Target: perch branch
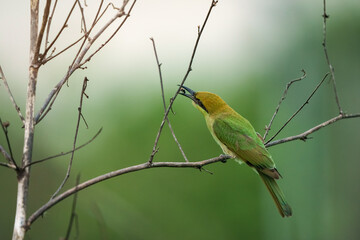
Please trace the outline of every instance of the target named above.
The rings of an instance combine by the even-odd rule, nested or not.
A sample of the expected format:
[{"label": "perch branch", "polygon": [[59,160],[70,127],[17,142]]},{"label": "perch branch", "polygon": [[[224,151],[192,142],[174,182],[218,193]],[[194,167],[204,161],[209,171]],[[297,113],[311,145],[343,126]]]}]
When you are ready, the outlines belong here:
[{"label": "perch branch", "polygon": [[323,78],[319,84],[316,87],[310,95],[298,110],[292,115],[278,131],[265,143],[265,145],[269,143],[281,132],[294,117],[303,109],[305,105],[309,103],[309,101],[319,88],[325,80],[329,74],[328,72]]},{"label": "perch branch", "polygon": [[20,107],[17,105],[15,100],[13,96],[9,86],[8,85],[7,80],[4,73],[2,69],[0,65],[0,71],[1,79],[3,80],[4,84],[5,87],[9,95],[10,99],[13,104],[13,105],[19,116],[23,124],[25,123],[25,120],[20,110]]},{"label": "perch branch", "polygon": [[187,71],[179,87],[173,97],[171,98],[170,103],[165,113],[162,121],[159,128],[151,154],[149,158],[150,165],[153,161],[154,157],[158,150],[157,146],[166,120],[174,102],[179,93],[189,74],[192,70],[192,65],[199,42],[207,22],[212,10],[216,5],[218,1],[216,1],[212,0],[211,3],[210,7],[208,11],[203,24],[201,28],[198,32],[198,36],[195,43],[188,67]]},{"label": "perch branch", "polygon": [[291,85],[296,82],[303,80],[305,77],[306,79],[306,74],[305,70],[301,70],[303,73],[303,75],[299,78],[293,80],[287,83],[285,89],[281,98],[271,119],[268,125],[266,126],[265,127],[265,132],[263,138],[264,142],[266,138],[270,129],[271,129],[272,124],[279,110],[281,104],[283,100],[285,100],[288,91]]},{"label": "perch branch", "polygon": [[99,176],[82,183],[64,192],[52,199],[41,207],[35,212],[30,216],[26,222],[26,227],[29,228],[34,221],[39,217],[46,211],[59,202],[77,192],[95,184],[114,177],[136,171],[153,168],[167,167],[174,168],[192,168],[199,169],[206,165],[226,160],[232,157],[223,155],[218,157],[206,160],[195,162],[154,162],[150,164],[149,162],[113,171]]},{"label": "perch branch", "polygon": [[[156,47],[155,42],[153,38],[149,38],[152,42],[155,56],[159,74],[161,91],[164,110],[166,113],[166,105],[165,96],[164,92],[162,75],[161,68],[161,64],[159,61]],[[175,134],[171,124],[168,118],[166,118],[170,130],[176,143],[177,143],[178,147],[180,150],[186,162],[189,162],[184,151],[183,150]]]}]

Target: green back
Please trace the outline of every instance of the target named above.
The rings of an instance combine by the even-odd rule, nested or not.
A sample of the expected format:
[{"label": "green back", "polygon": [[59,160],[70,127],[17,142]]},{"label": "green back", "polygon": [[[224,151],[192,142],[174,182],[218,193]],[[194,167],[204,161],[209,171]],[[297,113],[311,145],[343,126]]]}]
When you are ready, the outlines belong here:
[{"label": "green back", "polygon": [[260,169],[269,168],[274,168],[275,166],[270,154],[266,149],[262,141],[257,134],[250,122],[244,118],[240,115],[234,112],[234,113],[223,114],[216,116],[213,125],[213,129],[214,133],[219,140],[231,151],[239,158],[244,161],[249,163],[255,167]]}]

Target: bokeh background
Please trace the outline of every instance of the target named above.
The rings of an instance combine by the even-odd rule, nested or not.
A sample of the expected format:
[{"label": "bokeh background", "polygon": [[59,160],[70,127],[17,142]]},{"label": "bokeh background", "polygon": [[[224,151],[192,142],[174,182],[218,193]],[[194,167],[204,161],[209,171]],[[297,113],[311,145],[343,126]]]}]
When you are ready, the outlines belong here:
[{"label": "bokeh background", "polygon": [[[293,209],[293,217],[282,219],[259,177],[247,167],[231,161],[207,166],[213,175],[193,169],[152,169],[124,175],[90,187],[79,194],[77,208],[78,231],[73,227],[71,238],[86,239],[359,239],[360,203],[360,119],[351,119],[338,122],[313,134],[307,142],[297,141],[275,146],[269,149],[283,178],[279,183]],[[162,66],[166,99],[172,96],[185,73],[197,35],[197,26],[201,25],[210,4],[208,0],[189,1],[138,1],[126,24],[114,39],[87,65],[87,69],[77,72],[70,78],[69,85],[63,88],[53,109],[41,123],[36,126],[34,160],[71,149],[75,130],[82,80],[86,75],[90,80],[83,109],[89,130],[82,123],[78,143],[83,143],[93,136],[99,128],[103,126],[103,132],[91,145],[76,152],[71,176],[64,188],[73,187],[78,173],[83,181],[110,171],[145,162],[149,157],[163,114],[158,74],[150,38],[154,36]],[[322,47],[322,1],[268,1],[264,0],[246,1],[219,1],[210,18],[202,38],[186,85],[195,90],[204,90],[218,93],[236,110],[251,121],[255,128],[262,134],[272,115],[287,82],[302,75],[301,68],[306,70],[307,78],[293,86],[281,108],[270,133],[274,133],[303,102],[328,70]],[[329,0],[327,6],[330,17],[328,24],[328,50],[335,69],[339,96],[343,108],[347,113],[360,112],[360,2],[356,0],[335,1]],[[0,10],[0,62],[18,104],[24,110],[27,80],[29,35],[29,4],[15,1],[3,1]],[[176,134],[191,162],[221,155],[221,150],[212,139],[201,115],[185,98],[179,97],[174,104],[175,115],[170,114],[170,119]],[[66,156],[32,167],[31,174],[28,214],[32,213],[47,201],[63,179],[70,157]],[[331,83],[327,81],[298,116],[280,134],[279,138],[300,133],[338,114]],[[65,236],[69,220],[72,198],[68,198],[51,209],[33,224],[26,239],[58,239]],[[15,211],[17,182],[15,172],[0,167],[0,239],[11,238]],[[64,75],[75,51],[73,49],[40,69],[37,91],[37,110],[41,106],[48,93]],[[0,118],[11,123],[9,130],[12,147],[17,161],[21,160],[23,130],[2,83],[0,83]],[[184,161],[166,125],[159,143],[160,149],[154,161]],[[80,35],[79,9],[75,13],[57,46],[58,50]],[[54,37],[73,1],[59,1],[50,38]],[[97,1],[87,1],[88,7],[84,10],[91,16],[96,10]],[[6,146],[4,134],[0,133],[0,144]]]}]

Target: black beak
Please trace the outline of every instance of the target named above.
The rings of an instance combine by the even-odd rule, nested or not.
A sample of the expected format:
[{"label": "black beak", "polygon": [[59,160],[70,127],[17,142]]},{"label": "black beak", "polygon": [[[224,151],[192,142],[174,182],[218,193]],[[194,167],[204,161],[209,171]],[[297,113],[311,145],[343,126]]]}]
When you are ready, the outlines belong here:
[{"label": "black beak", "polygon": [[180,94],[187,97],[196,102],[196,100],[195,96],[196,92],[189,88],[185,86],[182,86],[179,93]]},{"label": "black beak", "polygon": [[[189,98],[196,104],[198,105],[207,112],[208,112],[207,110],[201,101],[195,97],[196,93],[196,92],[189,88],[185,86],[182,86],[179,93],[180,94]],[[187,92],[189,93],[186,93]]]}]

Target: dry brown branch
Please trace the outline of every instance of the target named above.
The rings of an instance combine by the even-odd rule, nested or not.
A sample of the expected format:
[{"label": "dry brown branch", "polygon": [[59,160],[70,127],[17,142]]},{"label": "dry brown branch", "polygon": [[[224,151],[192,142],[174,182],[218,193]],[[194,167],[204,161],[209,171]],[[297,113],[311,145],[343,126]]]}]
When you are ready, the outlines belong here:
[{"label": "dry brown branch", "polygon": [[[77,219],[77,215],[75,211],[76,210],[77,198],[78,197],[77,192],[74,195],[72,207],[71,212],[69,223],[66,234],[65,239],[66,240],[68,240],[70,236],[72,228],[74,221],[75,220]],[[76,180],[76,182],[75,187],[79,185],[80,179],[80,174],[78,174]]]},{"label": "dry brown branch", "polygon": [[309,101],[319,88],[325,80],[327,77],[329,73],[327,73],[323,78],[321,81],[315,88],[310,95],[306,100],[300,107],[285,123],[271,138],[267,141],[265,145],[269,143],[281,132],[294,117],[305,107],[305,105],[309,103]]},{"label": "dry brown branch", "polygon": [[58,0],[55,0],[55,3],[54,4],[48,20],[46,31],[45,43],[45,47],[43,48],[47,49],[49,35],[50,30],[52,21],[54,15]]},{"label": "dry brown branch", "polygon": [[319,130],[324,127],[343,119],[358,118],[360,117],[360,113],[356,113],[358,114],[339,114],[339,115],[324,122],[300,134],[294,136],[288,137],[278,140],[271,142],[265,144],[266,147],[271,147],[280,144],[296,140],[301,140],[305,141],[308,139],[308,135],[309,135]]},{"label": "dry brown branch", "polygon": [[[95,54],[110,41],[113,37],[123,25],[125,23],[125,19],[106,42],[85,60],[83,61],[85,56],[91,48],[93,44],[115,20],[122,17],[126,15],[126,20],[129,16],[137,0],[135,0],[131,6],[127,14],[124,11],[125,8],[129,0],[125,0],[122,6],[116,14],[101,28],[99,30],[94,36],[88,38],[88,36],[98,20],[97,17],[100,11],[98,11],[91,28],[89,30],[75,57],[66,74],[61,80],[53,89],[49,94],[47,98],[37,114],[35,118],[36,123],[39,123],[46,115],[50,110],[56,99],[62,87],[69,78],[77,69],[82,68],[82,65],[89,61],[90,61],[91,57]],[[99,6],[102,7],[102,1]]]},{"label": "dry brown branch", "polygon": [[1,79],[3,80],[4,84],[5,87],[9,95],[10,99],[13,104],[13,105],[19,116],[23,124],[25,123],[25,120],[20,110],[20,107],[17,105],[15,100],[13,96],[4,73],[2,69],[0,65],[0,71]]},{"label": "dry brown branch", "polygon": [[17,165],[15,160],[13,154],[9,137],[8,132],[9,122],[2,122],[1,117],[0,120],[0,124],[5,135],[5,136],[7,143],[10,155],[11,156],[9,156],[5,154],[6,152],[3,153],[4,156],[8,161],[11,166],[15,166],[15,170],[17,171],[19,170],[18,165]]},{"label": "dry brown branch", "polygon": [[58,154],[54,155],[38,160],[32,162],[28,165],[24,166],[24,168],[37,164],[43,162],[53,159],[70,154],[73,152],[78,150],[84,147],[93,141],[98,137],[102,130],[102,128],[100,128],[98,132],[88,141],[72,150],[66,152],[62,152]]},{"label": "dry brown branch", "polygon": [[280,106],[283,100],[285,100],[287,93],[291,85],[296,82],[303,80],[305,77],[306,79],[306,74],[305,70],[302,69],[303,75],[299,78],[292,80],[286,84],[286,86],[282,96],[271,119],[268,125],[266,126],[265,127],[265,132],[262,138],[264,142],[271,128],[273,122],[280,108]]},{"label": "dry brown branch", "polygon": [[198,32],[198,36],[196,40],[187,70],[183,79],[179,86],[179,87],[173,97],[171,98],[170,103],[165,113],[156,137],[152,152],[149,158],[150,165],[153,161],[154,157],[158,150],[158,143],[166,120],[174,102],[179,93],[189,74],[192,70],[192,65],[199,42],[202,34],[207,22],[212,10],[216,5],[218,1],[216,1],[212,0],[211,3],[210,7],[206,16],[203,24],[201,28]]},{"label": "dry brown branch", "polygon": [[77,0],[77,2],[79,6],[82,18],[81,19],[81,23],[82,27],[81,31],[85,34],[87,34],[86,19],[85,20],[84,10],[82,6],[81,5],[79,0]]},{"label": "dry brown branch", "polygon": [[[48,52],[56,42],[62,33],[65,28],[67,27],[67,23],[70,18],[77,3],[77,0],[75,0],[73,5],[68,14],[64,22],[64,23],[58,33],[55,37],[54,39],[45,50],[43,54],[42,55],[43,60],[46,56]],[[56,6],[55,4],[53,12],[54,11]],[[42,62],[41,60],[42,64],[45,64]]]},{"label": "dry brown branch", "polygon": [[49,61],[63,53],[71,48],[81,41],[85,36],[84,34],[83,36],[82,36],[74,42],[69,45],[54,55],[52,54],[47,58],[42,61],[42,64],[44,64]]},{"label": "dry brown branch", "polygon": [[4,156],[5,160],[9,162],[10,163],[4,163],[0,162],[0,166],[2,166],[16,170],[18,168],[15,165],[11,164],[12,159],[11,157],[4,148],[4,147],[0,145],[0,151],[3,156]]},{"label": "dry brown branch", "polygon": [[78,118],[77,120],[75,133],[73,145],[73,150],[71,151],[71,155],[67,171],[65,177],[60,185],[51,198],[52,199],[58,194],[65,184],[70,175],[73,160],[75,152],[77,139],[79,130],[80,122],[83,117],[82,113],[83,99],[84,96],[88,97],[85,92],[87,87],[87,83],[89,80],[85,76],[83,83],[81,92],[80,97],[80,103],[78,109]]},{"label": "dry brown branch", "polygon": [[96,54],[105,46],[106,46],[117,33],[122,27],[130,15],[131,12],[136,2],[136,0],[134,0],[134,1],[129,10],[128,14],[125,14],[124,10],[128,2],[128,0],[124,0],[124,4],[123,5],[119,10],[118,14],[118,18],[123,16],[124,15],[126,16],[118,27],[108,39],[96,50],[87,58],[81,63],[79,63],[79,67],[83,66],[86,63],[90,61],[92,57]]},{"label": "dry brown branch", "polygon": [[[155,42],[153,38],[149,38],[152,42],[155,56],[159,74],[161,91],[162,99],[165,113],[166,111],[166,106],[165,95],[164,91],[162,75],[161,68],[161,64],[159,61],[156,47]],[[182,154],[186,162],[189,162],[184,151],[183,150],[175,134],[169,119],[167,118],[166,118],[170,130],[173,136],[175,142],[177,143],[178,147]]]},{"label": "dry brown branch", "polygon": [[323,41],[322,43],[326,60],[330,70],[334,93],[335,95],[335,99],[338,107],[339,113],[339,114],[343,114],[343,111],[341,107],[340,102],[337,91],[335,77],[334,69],[330,61],[327,49],[327,43],[326,39],[327,33],[326,22],[329,17],[329,16],[326,12],[326,0],[323,0],[323,16],[322,14],[323,20]]},{"label": "dry brown branch", "polygon": [[42,24],[39,34],[37,38],[37,40],[35,52],[36,55],[35,56],[36,61],[38,61],[39,53],[40,53],[40,49],[42,42],[43,37],[45,32],[46,26],[48,22],[49,13],[50,13],[51,0],[47,0],[45,5],[43,17]]}]

